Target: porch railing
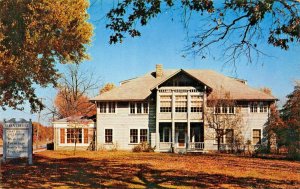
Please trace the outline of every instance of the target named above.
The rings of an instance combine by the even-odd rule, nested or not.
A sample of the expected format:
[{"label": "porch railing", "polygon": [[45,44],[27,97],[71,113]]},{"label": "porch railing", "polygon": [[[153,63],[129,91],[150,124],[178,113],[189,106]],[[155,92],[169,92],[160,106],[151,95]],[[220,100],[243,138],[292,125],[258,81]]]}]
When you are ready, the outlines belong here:
[{"label": "porch railing", "polygon": [[173,142],[160,142],[159,145],[159,149],[162,150],[167,150],[171,149],[172,143]]},{"label": "porch railing", "polygon": [[189,145],[190,145],[190,149],[201,150],[205,149],[204,148],[204,142],[190,142]]}]

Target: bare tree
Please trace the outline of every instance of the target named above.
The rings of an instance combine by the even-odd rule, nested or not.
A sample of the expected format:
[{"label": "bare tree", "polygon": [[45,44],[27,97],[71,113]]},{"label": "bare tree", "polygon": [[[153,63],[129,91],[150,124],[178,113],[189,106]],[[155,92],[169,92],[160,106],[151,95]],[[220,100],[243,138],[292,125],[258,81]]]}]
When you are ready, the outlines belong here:
[{"label": "bare tree", "polygon": [[217,140],[218,150],[219,152],[221,149],[221,145],[224,141],[224,136],[226,136],[226,142],[232,151],[234,143],[237,143],[240,136],[241,129],[242,117],[240,109],[236,106],[236,102],[230,98],[230,93],[224,93],[223,95],[219,95],[212,94],[211,98],[208,100],[207,105],[208,107],[205,116],[206,122],[209,128],[213,129],[215,134],[215,139]]},{"label": "bare tree", "polygon": [[94,103],[89,102],[89,94],[94,90],[99,88],[98,83],[99,85],[100,81],[95,79],[92,73],[81,72],[78,65],[69,65],[68,68],[67,73],[63,76],[59,82],[58,93],[54,101],[54,105],[53,110],[50,110],[51,113],[56,114],[57,118],[67,118],[68,126],[71,137],[72,143],[74,142],[74,154],[75,156],[76,146],[80,139],[85,140],[81,137],[84,126],[88,130],[88,122],[87,118],[92,116],[96,114],[96,107]]}]

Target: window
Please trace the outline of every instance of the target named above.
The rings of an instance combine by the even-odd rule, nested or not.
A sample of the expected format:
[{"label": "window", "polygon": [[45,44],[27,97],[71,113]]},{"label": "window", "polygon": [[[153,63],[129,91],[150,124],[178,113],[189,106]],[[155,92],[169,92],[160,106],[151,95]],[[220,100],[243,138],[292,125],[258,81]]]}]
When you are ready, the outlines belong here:
[{"label": "window", "polygon": [[145,142],[149,141],[148,140],[148,130],[146,129],[140,129],[140,143]]},{"label": "window", "polygon": [[229,114],[234,114],[234,108],[235,107],[232,106],[228,107]]},{"label": "window", "polygon": [[169,127],[164,127],[162,133],[162,135],[160,137],[160,142],[171,142],[171,128]]},{"label": "window", "polygon": [[263,113],[267,113],[268,111],[268,105],[265,103],[261,102],[259,108],[260,106],[260,112]]},{"label": "window", "polygon": [[172,105],[171,107],[172,101],[172,96],[168,95],[163,95],[165,96],[160,96],[160,112],[171,112],[172,110]]},{"label": "window", "polygon": [[130,129],[130,143],[138,143],[138,129]]},{"label": "window", "polygon": [[105,102],[101,102],[100,105],[100,113],[106,113],[106,103]]},{"label": "window", "polygon": [[114,102],[109,102],[108,105],[108,113],[115,113],[115,109],[116,103]]},{"label": "window", "polygon": [[142,103],[136,103],[137,109],[137,114],[141,114],[142,112]]},{"label": "window", "polygon": [[250,103],[250,112],[253,113],[258,112],[257,109],[258,111],[258,107],[257,103],[253,102],[255,103]]},{"label": "window", "polygon": [[226,129],[226,133],[225,137],[227,145],[228,144],[232,144],[233,142],[234,133],[233,129]]},{"label": "window", "polygon": [[259,129],[253,129],[253,145],[256,145],[261,143],[261,130]]},{"label": "window", "polygon": [[175,112],[187,112],[187,96],[183,95],[178,95],[180,96],[176,96],[175,108]]},{"label": "window", "polygon": [[234,106],[231,106],[227,107],[215,107],[214,112],[215,110],[215,114],[222,114],[220,113],[225,114],[234,114],[234,110],[235,110]]},{"label": "window", "polygon": [[131,114],[135,114],[135,103],[130,103],[130,112]]},{"label": "window", "polygon": [[214,110],[215,110],[215,114],[220,114],[221,112],[221,107],[215,107]]},{"label": "window", "polygon": [[191,112],[202,112],[202,104],[200,96],[191,96]]},{"label": "window", "polygon": [[111,129],[105,129],[105,143],[113,143],[113,130]]},{"label": "window", "polygon": [[67,143],[75,143],[76,140],[76,143],[82,143],[82,129],[77,129],[71,128],[73,129],[67,129]]},{"label": "window", "polygon": [[144,103],[143,104],[143,112],[144,114],[148,114],[148,103],[146,102]]},{"label": "window", "polygon": [[130,105],[130,114],[148,114],[148,103],[146,102],[131,102]]}]

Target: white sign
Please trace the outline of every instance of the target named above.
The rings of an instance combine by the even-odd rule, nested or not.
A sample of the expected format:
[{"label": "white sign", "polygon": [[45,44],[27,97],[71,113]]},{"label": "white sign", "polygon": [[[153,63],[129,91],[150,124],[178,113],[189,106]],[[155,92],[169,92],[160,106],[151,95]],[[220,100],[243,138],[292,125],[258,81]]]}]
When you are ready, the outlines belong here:
[{"label": "white sign", "polygon": [[5,162],[7,158],[11,158],[28,157],[29,161],[29,164],[32,164],[32,126],[31,121],[27,122],[26,120],[21,120],[20,122],[16,122],[15,119],[13,119],[6,122],[5,122],[3,130],[3,158],[4,162]]}]

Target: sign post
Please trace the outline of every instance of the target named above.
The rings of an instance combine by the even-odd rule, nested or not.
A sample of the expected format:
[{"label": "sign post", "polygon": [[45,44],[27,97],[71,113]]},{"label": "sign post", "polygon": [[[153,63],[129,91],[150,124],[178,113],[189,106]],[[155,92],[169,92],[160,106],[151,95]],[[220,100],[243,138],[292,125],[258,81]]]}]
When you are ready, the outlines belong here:
[{"label": "sign post", "polygon": [[12,120],[6,121],[4,119],[3,136],[3,162],[6,162],[7,159],[12,158],[28,157],[28,162],[31,166],[32,162],[32,124],[31,120],[27,121],[21,118],[19,122],[14,119],[10,119]]}]

